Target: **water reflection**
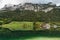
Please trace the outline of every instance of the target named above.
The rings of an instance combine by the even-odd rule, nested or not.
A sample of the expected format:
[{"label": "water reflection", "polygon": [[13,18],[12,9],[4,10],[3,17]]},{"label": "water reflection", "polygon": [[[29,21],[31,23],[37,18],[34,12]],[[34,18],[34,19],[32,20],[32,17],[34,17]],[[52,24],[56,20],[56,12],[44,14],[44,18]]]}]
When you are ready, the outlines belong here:
[{"label": "water reflection", "polygon": [[58,31],[51,31],[53,32],[45,31],[34,31],[36,32],[30,31],[17,31],[13,32],[4,34],[0,34],[0,40],[57,40],[58,39],[59,40],[60,38],[60,32]]}]

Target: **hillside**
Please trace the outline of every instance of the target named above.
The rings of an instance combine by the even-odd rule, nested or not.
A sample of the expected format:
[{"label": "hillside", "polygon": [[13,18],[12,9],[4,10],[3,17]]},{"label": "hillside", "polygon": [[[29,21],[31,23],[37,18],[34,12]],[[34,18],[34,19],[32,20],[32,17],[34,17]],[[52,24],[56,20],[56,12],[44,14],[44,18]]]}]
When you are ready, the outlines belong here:
[{"label": "hillside", "polygon": [[[54,3],[52,6],[52,3],[44,4],[36,4],[30,3],[26,3],[22,5],[21,4],[17,5],[10,5],[12,4],[8,5],[5,5],[3,9],[2,7],[3,10],[0,10],[0,19],[4,21],[10,22],[13,21],[42,21],[42,22],[46,21],[50,22],[49,21],[53,22],[51,21],[60,21],[60,7],[59,9],[60,6],[56,6]],[[12,9],[13,9],[13,10],[12,11]]]}]

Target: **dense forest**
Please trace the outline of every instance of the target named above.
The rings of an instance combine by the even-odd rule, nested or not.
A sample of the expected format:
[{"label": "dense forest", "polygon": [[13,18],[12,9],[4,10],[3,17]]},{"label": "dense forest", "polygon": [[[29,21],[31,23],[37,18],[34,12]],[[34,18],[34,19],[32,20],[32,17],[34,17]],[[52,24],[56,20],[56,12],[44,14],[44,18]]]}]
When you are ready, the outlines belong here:
[{"label": "dense forest", "polygon": [[26,10],[20,11],[22,10],[17,9],[13,11],[6,10],[6,12],[0,12],[0,19],[4,21],[10,21],[8,22],[13,21],[38,21],[42,22],[49,21],[47,22],[51,21],[49,22],[54,21],[56,22],[57,20],[59,23],[60,19],[60,9],[55,8],[55,9],[52,10],[46,13],[41,11],[37,12]]}]

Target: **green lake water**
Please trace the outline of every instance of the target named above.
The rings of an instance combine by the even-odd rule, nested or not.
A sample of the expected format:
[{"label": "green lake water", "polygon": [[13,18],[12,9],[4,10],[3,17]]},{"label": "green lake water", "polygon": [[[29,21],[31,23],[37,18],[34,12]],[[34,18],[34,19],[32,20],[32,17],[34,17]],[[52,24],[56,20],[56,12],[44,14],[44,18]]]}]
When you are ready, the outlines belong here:
[{"label": "green lake water", "polygon": [[27,38],[29,37],[24,37],[20,38],[22,37],[18,38],[12,38],[14,37],[10,38],[6,37],[8,38],[0,38],[0,40],[60,40],[60,37],[33,37]]},{"label": "green lake water", "polygon": [[2,33],[0,36],[0,40],[60,40],[60,32],[51,32],[53,33],[47,32],[38,32],[34,33],[36,32],[32,33],[34,32],[30,33],[32,32],[24,33],[26,32],[22,33],[18,32],[19,33],[15,32],[13,33],[11,33],[11,35],[9,34],[4,35],[6,34],[3,35]]}]

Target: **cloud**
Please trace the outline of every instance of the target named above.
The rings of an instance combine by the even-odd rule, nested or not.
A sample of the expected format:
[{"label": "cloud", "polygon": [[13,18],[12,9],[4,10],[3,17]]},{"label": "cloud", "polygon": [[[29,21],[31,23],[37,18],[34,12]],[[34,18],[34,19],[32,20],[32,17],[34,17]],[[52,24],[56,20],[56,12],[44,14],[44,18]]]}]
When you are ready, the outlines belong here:
[{"label": "cloud", "polygon": [[60,0],[0,0],[0,8],[1,8],[6,4],[16,4],[28,2],[37,3],[45,3],[52,2],[58,4],[56,5],[60,5]]},{"label": "cloud", "polygon": [[0,4],[0,8],[4,7],[5,4],[18,4],[22,2],[23,2],[23,0],[19,1],[20,0],[16,1],[18,0],[1,0]]}]

